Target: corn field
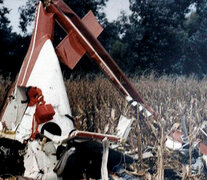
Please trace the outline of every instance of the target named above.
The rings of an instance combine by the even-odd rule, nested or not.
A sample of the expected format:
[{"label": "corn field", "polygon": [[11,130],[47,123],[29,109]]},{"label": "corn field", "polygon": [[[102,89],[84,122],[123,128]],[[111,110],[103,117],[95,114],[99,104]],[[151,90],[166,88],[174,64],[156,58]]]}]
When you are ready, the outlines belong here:
[{"label": "corn field", "polygon": [[[194,128],[200,126],[207,117],[207,104],[206,100],[207,96],[207,79],[198,80],[194,77],[172,77],[164,76],[157,78],[153,75],[140,77],[136,76],[130,79],[147,103],[149,105],[160,114],[162,118],[161,122],[156,122],[153,118],[149,119],[140,118],[140,124],[142,140],[142,150],[146,150],[150,147],[154,148],[155,157],[143,162],[145,164],[140,163],[136,164],[134,168],[137,173],[141,175],[144,171],[143,179],[163,179],[164,173],[164,169],[171,169],[178,172],[182,169],[183,166],[177,158],[172,158],[174,153],[165,148],[160,152],[162,159],[159,158],[159,149],[162,149],[164,141],[160,132],[164,130],[164,135],[168,134],[174,123],[180,123],[180,117],[184,114],[190,134],[195,134]],[[76,127],[79,129],[104,133],[109,133],[116,134],[116,128],[120,115],[132,116],[132,110],[108,80],[102,76],[92,77],[89,76],[83,79],[78,78],[67,80],[65,82],[72,111],[77,123]],[[128,149],[133,153],[138,153],[137,149],[138,145],[138,138],[137,121],[135,121],[133,125],[126,145],[124,149]],[[201,138],[204,143],[207,142],[207,138],[199,132],[194,138]],[[205,177],[190,177],[189,179],[205,179]],[[146,172],[149,168],[152,173],[153,177]],[[159,177],[159,169],[163,172]],[[161,163],[163,166],[159,167]]]},{"label": "corn field", "polygon": [[[130,79],[147,103],[150,106],[161,115],[164,120],[164,128],[167,133],[173,124],[180,121],[180,116],[185,115],[188,124],[191,123],[192,127],[200,125],[203,121],[207,120],[207,78],[199,80],[194,77],[173,77],[163,76],[158,78],[151,74],[152,75],[138,77],[137,75]],[[130,116],[130,108],[124,99],[108,80],[108,79],[101,75],[97,76],[91,76],[89,75],[84,78],[77,77],[65,80],[65,83],[73,116],[75,117],[78,129],[99,132],[104,132],[104,129],[108,123],[110,124],[109,133],[115,133],[118,120],[121,114],[126,116]],[[10,78],[4,78],[0,76],[0,106],[2,106],[5,96],[11,85],[11,81]]]},{"label": "corn field", "polygon": [[[194,77],[172,77],[164,76],[157,78],[153,75],[140,77],[136,76],[130,79],[147,103],[150,106],[159,113],[164,120],[164,128],[166,132],[170,130],[171,126],[175,123],[180,121],[180,116],[184,114],[188,125],[190,122],[192,126],[197,126],[207,119],[207,79],[198,80]],[[77,123],[80,129],[94,131],[99,131],[103,132],[107,123],[112,123],[110,131],[114,132],[118,120],[121,114],[126,115],[127,117],[130,108],[119,93],[107,79],[102,76],[92,77],[89,76],[82,79],[78,78],[66,80],[65,82],[71,107],[73,116],[77,119]]]},{"label": "corn field", "polygon": [[[170,130],[174,123],[180,123],[180,117],[184,114],[189,131],[189,132],[193,133],[195,127],[199,127],[202,123],[207,120],[207,78],[199,80],[195,77],[175,77],[163,76],[158,78],[153,74],[146,76],[135,76],[130,79],[147,103],[150,106],[162,116],[161,125],[164,130],[164,134],[167,134]],[[108,79],[101,75],[93,76],[89,75],[83,78],[78,77],[65,80],[66,87],[70,104],[73,117],[75,118],[76,128],[82,130],[112,134],[116,134],[116,128],[120,115],[130,117],[134,114],[131,108],[124,99],[108,80]],[[154,147],[159,143],[156,137],[156,132],[159,137],[159,128],[156,129],[157,122],[153,118],[149,119],[140,118],[140,122],[143,146],[143,150],[149,146]],[[6,93],[11,85],[11,79],[0,77],[0,106],[2,106]],[[127,142],[132,150],[137,148],[137,133],[136,120],[132,126],[132,130],[129,136],[129,140]],[[202,139],[204,143],[207,143],[207,138],[201,134],[198,133],[198,137]],[[155,133],[153,134],[150,124],[153,124]],[[169,161],[165,162],[165,166],[169,165]],[[181,168],[180,163],[177,168]]]}]

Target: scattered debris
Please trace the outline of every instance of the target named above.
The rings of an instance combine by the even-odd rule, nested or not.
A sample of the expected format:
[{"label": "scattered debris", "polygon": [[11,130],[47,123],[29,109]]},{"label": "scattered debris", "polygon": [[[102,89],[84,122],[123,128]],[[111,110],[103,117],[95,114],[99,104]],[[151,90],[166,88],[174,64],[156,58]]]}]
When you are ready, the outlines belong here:
[{"label": "scattered debris", "polygon": [[[30,45],[19,74],[10,91],[0,115],[0,175],[0,179],[9,177],[14,178],[20,176],[26,179],[68,179],[72,180],[83,179],[100,179],[109,180],[125,179],[132,180],[145,178],[161,180],[166,179],[185,179],[188,175],[201,178],[207,174],[207,146],[199,139],[194,141],[191,134],[187,129],[184,116],[181,117],[182,132],[179,130],[180,124],[178,123],[174,124],[165,140],[163,125],[162,126],[163,119],[149,106],[145,102],[135,88],[98,41],[97,38],[103,29],[96,20],[91,10],[82,20],[61,0],[45,1],[45,8],[40,0],[37,6],[35,25]],[[121,115],[118,123],[116,134],[104,134],[97,132],[92,132],[80,131],[76,129],[74,119],[72,116],[64,83],[58,59],[71,69],[73,69],[85,53],[96,62],[123,96],[127,103],[134,110],[130,118]],[[55,20],[67,34],[67,35],[54,50],[52,42]],[[206,123],[196,130],[201,132],[207,137],[207,133],[204,130]],[[150,144],[145,144],[143,139],[152,136]],[[109,132],[110,126],[109,122],[104,129],[104,133]],[[145,137],[142,133],[142,127],[147,129]],[[112,108],[111,115],[114,121],[115,112]],[[129,133],[135,128],[136,133],[132,135]],[[131,148],[130,143],[136,144],[136,147]]]},{"label": "scattered debris", "polygon": [[189,141],[189,136],[188,134],[184,116],[181,117],[182,131],[176,130],[171,131],[171,132],[167,137],[166,144],[165,142],[166,147],[173,150],[174,152],[173,156],[183,164],[184,170],[183,174],[185,174],[189,175],[190,172],[193,175],[201,175],[205,176],[207,175],[206,162],[207,144],[206,146],[202,141],[198,139],[191,143]]},{"label": "scattered debris", "polygon": [[[133,105],[139,103],[140,108],[147,117],[152,116],[154,112],[144,101],[136,90],[106,51],[97,40],[97,38],[103,29],[96,20],[91,10],[82,20],[61,0],[51,0],[44,8],[41,0],[37,5],[35,24],[30,45],[17,78],[8,94],[7,98],[0,115],[0,162],[1,160],[0,174],[6,175],[8,173],[14,176],[22,176],[26,178],[37,179],[76,179],[85,178],[108,179],[108,172],[113,172],[120,178],[128,177],[132,179],[132,177],[127,171],[123,171],[127,165],[133,163],[135,159],[116,149],[127,140],[132,124],[134,120],[122,117],[118,126],[116,135],[88,132],[76,130],[74,120],[72,116],[68,99],[58,58],[67,66],[72,70],[85,53],[94,60],[95,60],[111,81],[124,97],[128,103]],[[54,50],[52,42],[55,20],[66,31],[67,35]],[[18,166],[18,168],[12,168],[10,167]],[[111,143],[114,145],[113,149]],[[16,143],[15,147],[12,146]]]}]

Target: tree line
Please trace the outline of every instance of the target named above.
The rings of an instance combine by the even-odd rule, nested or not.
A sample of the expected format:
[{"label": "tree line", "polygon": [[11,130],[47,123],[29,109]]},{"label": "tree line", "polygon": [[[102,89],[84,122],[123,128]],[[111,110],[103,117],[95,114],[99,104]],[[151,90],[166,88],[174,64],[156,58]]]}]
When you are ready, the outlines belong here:
[{"label": "tree line", "polygon": [[[75,0],[77,1],[64,0],[81,18],[91,9],[104,29],[104,30],[98,39],[108,51],[124,72],[131,74],[139,74],[155,72],[160,75],[165,74],[189,75],[194,74],[202,77],[207,74],[207,0],[129,0],[130,5],[131,15],[126,15],[123,11],[116,21],[110,22],[107,20],[106,15],[103,10],[108,0]],[[12,32],[12,26],[7,16],[10,12],[8,7],[1,6],[0,11],[0,52],[1,56],[0,65],[0,73],[15,76],[19,70],[27,50],[31,35],[27,33],[27,28],[34,19],[34,14],[37,0],[27,0],[26,5],[19,9],[20,15],[20,21],[19,26],[22,33],[19,34]],[[84,56],[76,68],[74,72],[98,72],[96,65]],[[57,25],[54,43],[55,46],[65,35]],[[4,0],[0,0],[1,5]]]}]

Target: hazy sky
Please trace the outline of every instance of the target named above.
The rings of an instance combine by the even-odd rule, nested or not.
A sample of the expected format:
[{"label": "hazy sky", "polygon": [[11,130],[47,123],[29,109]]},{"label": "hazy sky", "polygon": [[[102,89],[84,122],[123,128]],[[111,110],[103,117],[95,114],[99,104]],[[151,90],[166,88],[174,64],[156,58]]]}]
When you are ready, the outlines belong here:
[{"label": "hazy sky", "polygon": [[129,0],[109,0],[106,7],[105,11],[108,19],[109,19],[109,21],[116,19],[120,14],[121,11],[125,11],[128,15],[130,13],[129,6]]},{"label": "hazy sky", "polygon": [[[129,13],[129,0],[109,0],[106,7],[105,11],[106,11],[107,18],[111,21],[115,19],[120,15],[120,11],[124,10],[127,13]],[[13,27],[13,30],[19,32],[18,24],[19,20],[19,16],[18,9],[19,7],[25,4],[26,0],[4,0],[4,5],[10,9],[11,10],[9,16],[8,16],[10,20]]]}]

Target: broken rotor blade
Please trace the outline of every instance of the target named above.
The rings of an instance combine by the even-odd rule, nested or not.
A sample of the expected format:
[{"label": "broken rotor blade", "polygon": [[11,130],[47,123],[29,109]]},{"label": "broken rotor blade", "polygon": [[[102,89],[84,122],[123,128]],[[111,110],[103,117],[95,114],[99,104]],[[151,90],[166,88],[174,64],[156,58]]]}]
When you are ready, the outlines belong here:
[{"label": "broken rotor blade", "polygon": [[92,59],[96,61],[103,71],[104,71],[111,81],[126,99],[129,97],[135,101],[137,101],[142,104],[143,104],[146,109],[152,114],[154,115],[154,118],[158,118],[159,116],[151,107],[147,106],[145,102],[141,96],[125,75],[111,57],[108,53],[100,43],[81,20],[62,0],[52,0],[53,4],[51,4],[48,8],[47,6],[47,11],[50,12],[55,13],[55,16],[56,20],[64,30],[68,33],[71,31],[73,31],[77,39],[82,46],[86,49],[87,53],[88,56]]},{"label": "broken rotor blade", "polygon": [[[73,69],[80,60],[82,56],[86,53],[86,50],[77,39],[76,34],[71,30],[68,34],[59,44],[56,48],[56,52],[60,60],[67,66],[71,69]],[[81,20],[93,35],[96,39],[98,37],[103,30],[103,29],[97,21],[92,11],[89,11]]]}]

